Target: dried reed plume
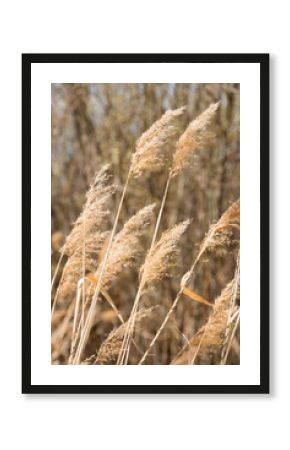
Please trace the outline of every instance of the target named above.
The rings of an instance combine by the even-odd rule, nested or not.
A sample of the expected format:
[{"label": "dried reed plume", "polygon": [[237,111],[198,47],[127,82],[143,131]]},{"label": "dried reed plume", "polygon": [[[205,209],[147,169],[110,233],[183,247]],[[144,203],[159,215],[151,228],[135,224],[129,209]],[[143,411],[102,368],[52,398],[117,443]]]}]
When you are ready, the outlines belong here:
[{"label": "dried reed plume", "polygon": [[190,221],[186,220],[163,233],[160,239],[150,251],[149,251],[144,264],[140,271],[141,277],[138,290],[127,326],[118,360],[118,364],[127,364],[130,348],[131,341],[133,336],[136,317],[138,309],[140,298],[147,286],[170,276],[170,270],[174,267],[176,267],[179,250],[178,244],[181,237],[189,225]]},{"label": "dried reed plume", "polygon": [[[96,355],[93,355],[85,360],[83,364],[106,365],[113,365],[116,363],[120,349],[121,349],[122,342],[127,325],[127,322],[126,322],[111,332],[104,342],[102,344]],[[157,306],[146,309],[141,309],[137,312],[135,323],[137,333],[142,324],[151,314],[158,306]]]},{"label": "dried reed plume", "polygon": [[170,165],[171,160],[172,142],[177,137],[178,129],[178,120],[185,111],[185,107],[166,111],[161,118],[152,125],[138,140],[136,144],[136,150],[132,158],[131,173],[135,178],[141,175],[145,172],[157,172]]},{"label": "dried reed plume", "polygon": [[68,236],[62,249],[57,268],[52,281],[52,287],[63,256],[67,255],[68,259],[65,265],[59,286],[55,296],[52,308],[53,313],[58,297],[64,294],[71,294],[75,291],[77,282],[81,275],[85,275],[86,270],[93,271],[96,269],[96,256],[100,250],[104,242],[105,235],[103,232],[104,227],[108,224],[108,218],[110,214],[109,206],[111,198],[117,188],[110,184],[111,177],[109,165],[106,165],[96,174],[86,196],[87,198],[83,210],[76,221],[71,232]]},{"label": "dried reed plume", "polygon": [[[84,256],[81,248],[79,247],[68,259],[64,267],[61,281],[58,289],[57,296],[60,301],[64,302],[75,297],[78,280],[83,277],[83,272]],[[98,255],[101,251],[108,236],[108,232],[103,232],[101,233],[97,233],[85,241],[85,269],[86,273],[95,272],[98,266]]]},{"label": "dried reed plume", "polygon": [[212,104],[193,121],[189,125],[177,142],[175,152],[173,156],[173,161],[171,169],[170,169],[163,195],[159,212],[152,240],[151,247],[154,245],[158,232],[168,192],[171,180],[183,170],[191,166],[193,156],[198,147],[205,143],[210,134],[207,129],[217,110],[219,103]]},{"label": "dried reed plume", "polygon": [[193,161],[192,158],[195,152],[200,145],[204,144],[205,141],[210,135],[207,130],[208,126],[214,117],[217,110],[219,106],[219,102],[214,104],[211,104],[208,108],[189,124],[187,128],[178,141],[175,154],[174,154],[172,167],[171,174],[173,177],[179,174],[183,170],[191,166]]},{"label": "dried reed plume", "polygon": [[195,259],[190,269],[183,277],[180,284],[180,288],[174,301],[171,307],[157,332],[143,356],[138,364],[143,364],[153,346],[154,346],[157,340],[164,329],[171,315],[174,311],[183,293],[183,289],[187,286],[192,276],[196,266],[199,261],[201,257],[209,247],[211,247],[214,242],[218,242],[218,232],[226,229],[234,224],[235,226],[239,220],[239,200],[238,200],[230,206],[223,214],[217,223],[211,226],[206,236],[202,242],[198,254]]},{"label": "dried reed plume", "polygon": [[199,255],[199,259],[206,250],[211,250],[220,248],[229,247],[234,244],[238,244],[240,225],[240,199],[231,204],[227,210],[225,211],[216,224],[212,224],[202,243],[200,249]]},{"label": "dried reed plume", "polygon": [[109,184],[112,177],[109,165],[105,165],[99,172],[97,172],[91,185],[86,195],[86,202],[80,215],[76,221],[70,234],[69,234],[63,247],[64,254],[70,256],[77,250],[82,248],[84,226],[85,226],[86,238],[92,237],[94,233],[102,231],[104,226],[107,222],[108,218],[110,214],[109,205],[112,195],[116,192],[116,187]]},{"label": "dried reed plume", "polygon": [[228,312],[231,306],[239,294],[239,272],[233,279],[222,291],[219,297],[215,300],[213,312],[210,316],[207,322],[190,340],[186,347],[171,364],[177,365],[192,364],[197,362],[201,365],[220,364],[221,362],[222,351],[224,346],[228,324]]},{"label": "dried reed plume", "polygon": [[[144,247],[142,241],[148,227],[152,221],[155,207],[154,203],[143,208],[139,211],[127,221],[121,231],[115,236],[107,262],[106,269],[103,276],[103,287],[107,289],[108,287],[124,269],[131,268],[136,265],[144,253]],[[96,272],[96,277],[98,277],[98,272]]]},{"label": "dried reed plume", "polygon": [[143,290],[145,286],[161,280],[170,276],[170,270],[176,266],[178,257],[180,250],[178,246],[179,240],[186,230],[191,220],[186,220],[165,231],[162,235],[160,239],[149,253],[141,270],[141,289]]}]

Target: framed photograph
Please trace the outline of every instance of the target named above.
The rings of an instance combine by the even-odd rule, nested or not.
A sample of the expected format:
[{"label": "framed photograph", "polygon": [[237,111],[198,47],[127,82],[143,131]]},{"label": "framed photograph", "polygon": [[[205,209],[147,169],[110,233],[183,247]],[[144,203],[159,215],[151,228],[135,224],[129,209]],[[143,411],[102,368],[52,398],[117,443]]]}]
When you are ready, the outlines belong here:
[{"label": "framed photograph", "polygon": [[265,393],[269,393],[269,54],[22,54],[22,61],[22,234],[23,295],[22,300],[22,393]]}]

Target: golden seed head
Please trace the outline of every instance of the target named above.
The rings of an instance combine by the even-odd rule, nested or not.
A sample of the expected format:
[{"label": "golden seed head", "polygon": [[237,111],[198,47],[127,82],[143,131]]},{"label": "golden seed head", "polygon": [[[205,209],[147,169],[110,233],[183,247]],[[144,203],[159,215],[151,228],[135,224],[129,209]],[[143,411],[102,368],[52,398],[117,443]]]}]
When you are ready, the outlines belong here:
[{"label": "golden seed head", "polygon": [[190,167],[192,164],[192,159],[195,152],[207,139],[210,135],[207,130],[210,123],[214,117],[217,110],[219,106],[219,102],[211,105],[194,120],[190,123],[185,131],[178,140],[175,153],[173,157],[173,163],[171,173],[173,177],[179,174],[183,170]]},{"label": "golden seed head", "polygon": [[178,128],[178,120],[185,110],[185,106],[180,108],[166,111],[161,118],[154,123],[150,128],[141,135],[136,144],[136,150],[132,157],[131,173],[134,177],[138,177],[145,172],[158,172],[166,167],[169,167],[172,157],[173,146],[172,141],[177,138]]}]

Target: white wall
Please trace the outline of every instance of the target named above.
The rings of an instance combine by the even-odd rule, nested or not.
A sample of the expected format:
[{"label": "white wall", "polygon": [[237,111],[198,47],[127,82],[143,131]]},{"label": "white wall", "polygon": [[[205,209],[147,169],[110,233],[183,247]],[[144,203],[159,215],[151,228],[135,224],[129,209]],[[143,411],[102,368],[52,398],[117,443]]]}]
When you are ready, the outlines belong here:
[{"label": "white wall", "polygon": [[[95,2],[86,0],[65,2],[53,0],[46,2],[26,1],[11,1],[1,8],[0,40],[2,57],[0,74],[1,174],[1,272],[2,277],[0,329],[1,337],[1,422],[0,443],[2,449],[72,449],[93,447],[141,449],[156,448],[212,448],[233,449],[256,448],[271,449],[284,439],[283,449],[287,447],[289,412],[289,335],[288,331],[289,303],[289,240],[287,236],[289,221],[288,179],[289,175],[289,84],[290,74],[289,59],[287,2],[223,1],[153,1],[139,2],[126,0]],[[272,341],[271,396],[146,396],[23,396],[20,392],[20,309],[21,286],[20,261],[20,214],[21,78],[21,52],[267,52],[271,52],[271,130],[272,210],[271,214],[272,234],[272,309],[271,313]]]}]

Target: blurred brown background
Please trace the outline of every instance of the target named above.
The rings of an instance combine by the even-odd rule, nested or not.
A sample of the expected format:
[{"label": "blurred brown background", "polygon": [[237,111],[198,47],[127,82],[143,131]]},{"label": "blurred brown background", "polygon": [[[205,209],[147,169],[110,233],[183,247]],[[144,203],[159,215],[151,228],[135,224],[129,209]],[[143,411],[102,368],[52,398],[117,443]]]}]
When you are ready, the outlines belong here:
[{"label": "blurred brown background", "polygon": [[[175,297],[181,276],[189,267],[197,250],[197,246],[212,223],[216,221],[230,204],[239,197],[240,113],[239,84],[52,84],[52,271],[54,271],[59,255],[58,251],[82,208],[88,187],[94,173],[106,163],[111,164],[115,183],[122,187],[126,178],[136,140],[146,130],[168,109],[173,109],[186,105],[187,111],[181,121],[181,133],[190,122],[213,102],[221,101],[216,120],[210,128],[215,137],[196,153],[194,165],[190,171],[184,172],[172,182],[162,219],[161,231],[186,218],[194,218],[182,242],[182,257],[178,275],[141,299],[143,306],[160,305],[160,317],[155,323],[151,323],[137,345],[144,350]],[[184,298],[160,339],[148,364],[168,364],[184,344],[205,321],[209,313],[207,307]],[[233,275],[235,268],[235,257],[229,252],[205,258],[200,263],[190,287],[212,302]],[[120,226],[139,209],[149,203],[156,202],[158,210],[166,182],[167,173],[159,173],[130,182],[120,220]],[[138,272],[124,275],[111,290],[111,296],[125,318],[129,315],[137,288]],[[110,313],[107,305],[102,305],[100,313],[100,323],[95,326],[96,345],[100,345],[105,336],[119,323]],[[236,341],[228,362],[236,365],[239,361],[239,349]],[[112,209],[111,222],[113,224],[117,201]]]}]

